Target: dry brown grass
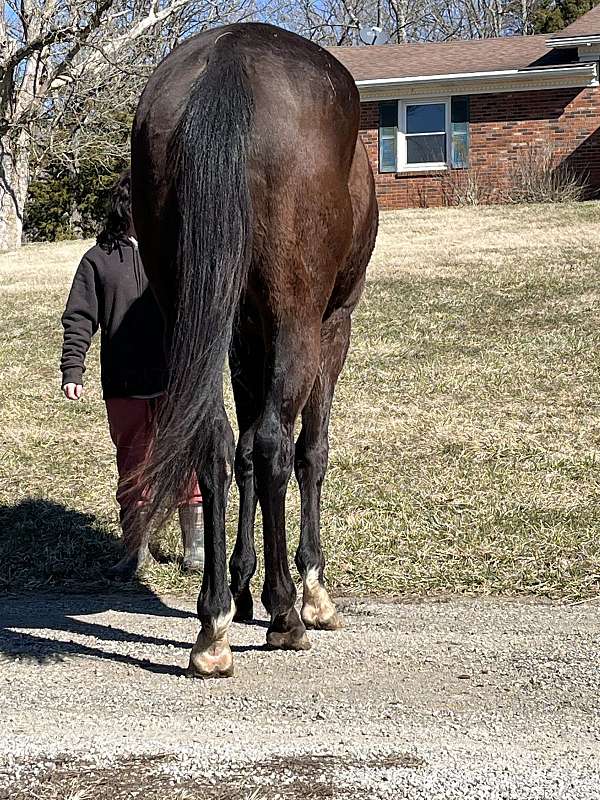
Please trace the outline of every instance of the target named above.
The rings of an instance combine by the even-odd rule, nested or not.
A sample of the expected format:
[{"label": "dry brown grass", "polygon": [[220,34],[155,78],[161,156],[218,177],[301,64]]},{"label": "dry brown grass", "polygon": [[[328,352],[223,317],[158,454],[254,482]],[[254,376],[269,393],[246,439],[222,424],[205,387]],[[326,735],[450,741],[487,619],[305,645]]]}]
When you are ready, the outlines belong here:
[{"label": "dry brown grass", "polygon": [[[572,598],[598,593],[600,562],[597,464],[600,452],[598,351],[600,204],[417,210],[385,214],[364,300],[356,314],[351,354],[339,385],[332,424],[331,464],[324,492],[323,529],[331,582],[338,591],[382,593],[456,591],[539,593]],[[0,585],[14,589],[101,581],[102,569],[116,554],[117,517],[113,498],[114,466],[98,384],[97,347],[90,357],[86,400],[70,405],[58,394],[59,318],[72,273],[85,243],[26,247],[17,257],[0,256],[0,362],[5,390],[0,411],[0,435],[4,448],[0,472]],[[153,568],[146,580],[158,590],[189,591],[196,586],[174,563]],[[289,536],[291,550],[297,538],[299,502],[295,485],[290,490]],[[177,553],[177,534],[172,526],[164,535],[163,546],[168,553]],[[234,494],[228,530],[233,534],[236,499]]]},{"label": "dry brown grass", "polygon": [[[562,268],[565,260],[571,264],[571,255],[586,250],[597,251],[600,241],[600,235],[597,231],[600,214],[596,203],[548,204],[522,206],[497,206],[421,209],[383,214],[377,246],[370,267],[370,280],[415,273],[423,277],[467,276],[474,270],[508,271],[507,277],[519,270],[519,261],[527,262],[522,267],[530,268],[534,258],[539,267]],[[477,283],[486,278],[482,274]]]}]

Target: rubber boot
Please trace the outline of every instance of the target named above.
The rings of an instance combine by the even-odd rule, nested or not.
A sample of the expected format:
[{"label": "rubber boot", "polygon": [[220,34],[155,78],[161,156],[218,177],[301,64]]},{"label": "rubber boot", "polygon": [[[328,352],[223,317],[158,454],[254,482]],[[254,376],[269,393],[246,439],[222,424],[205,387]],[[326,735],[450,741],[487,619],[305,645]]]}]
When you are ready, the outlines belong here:
[{"label": "rubber boot", "polygon": [[179,507],[179,518],[182,535],[182,541],[184,553],[182,567],[185,572],[202,572],[204,565],[204,534],[203,511],[201,503],[196,505],[185,506]]},{"label": "rubber boot", "polygon": [[121,524],[123,536],[123,541],[126,551],[125,556],[116,564],[108,569],[108,576],[113,579],[125,581],[130,580],[139,572],[146,563],[154,560],[149,552],[148,545],[149,534],[147,522],[147,514],[143,505],[121,512]]}]

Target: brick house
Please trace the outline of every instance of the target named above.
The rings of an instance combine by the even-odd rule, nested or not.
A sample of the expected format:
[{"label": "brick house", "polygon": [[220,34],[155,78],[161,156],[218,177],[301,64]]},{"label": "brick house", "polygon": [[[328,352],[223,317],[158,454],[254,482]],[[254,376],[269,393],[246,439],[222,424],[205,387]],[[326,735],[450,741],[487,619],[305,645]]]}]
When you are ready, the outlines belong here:
[{"label": "brick house", "polygon": [[598,63],[600,59],[600,4],[557,34],[434,43],[422,43],[331,49],[353,75],[362,97],[361,131],[375,174],[380,208],[444,205],[460,187],[473,182],[494,202],[510,182],[515,163],[528,150],[550,148],[556,163],[564,162],[586,182],[590,196],[600,194],[600,89],[598,83]]}]

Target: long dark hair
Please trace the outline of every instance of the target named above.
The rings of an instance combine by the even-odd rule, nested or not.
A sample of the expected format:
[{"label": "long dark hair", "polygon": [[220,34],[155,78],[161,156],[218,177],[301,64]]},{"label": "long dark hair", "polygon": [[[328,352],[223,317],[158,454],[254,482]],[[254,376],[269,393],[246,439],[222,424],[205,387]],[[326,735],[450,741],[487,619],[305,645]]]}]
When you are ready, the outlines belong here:
[{"label": "long dark hair", "polygon": [[128,168],[120,177],[111,190],[108,207],[108,212],[102,229],[97,238],[97,244],[108,253],[117,247],[119,241],[124,239],[132,232],[131,201],[131,172]]},{"label": "long dark hair", "polygon": [[214,405],[222,396],[222,376],[239,299],[247,278],[251,248],[251,201],[247,182],[246,161],[253,104],[242,59],[234,52],[216,49],[206,71],[193,87],[172,145],[177,155],[175,163],[175,184],[180,216],[175,324],[171,332],[169,398],[159,416],[157,433],[145,477],[152,496],[149,513],[154,522],[163,521],[180,500],[181,491],[205,458],[212,441],[206,432],[212,430],[211,419]]}]

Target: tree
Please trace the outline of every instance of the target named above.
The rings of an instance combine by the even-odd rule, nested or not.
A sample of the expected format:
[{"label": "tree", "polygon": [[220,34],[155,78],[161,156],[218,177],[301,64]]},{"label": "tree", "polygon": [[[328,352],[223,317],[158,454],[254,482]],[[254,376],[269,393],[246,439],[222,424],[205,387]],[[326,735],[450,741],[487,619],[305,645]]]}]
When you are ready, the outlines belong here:
[{"label": "tree", "polygon": [[536,33],[551,33],[561,30],[572,23],[578,18],[589,11],[597,4],[597,0],[542,0],[535,16],[535,20],[534,25]]},{"label": "tree", "polygon": [[468,39],[533,33],[533,22],[535,10],[540,0],[288,0],[288,4],[280,7],[274,12],[280,25],[294,29],[311,39],[325,45],[359,45],[358,30],[363,26],[379,25],[387,31],[392,43],[423,41],[445,41],[453,39]]},{"label": "tree", "polygon": [[[90,147],[111,149],[116,138],[104,135],[111,126],[119,126],[124,114],[130,113],[144,81],[154,66],[178,41],[194,32],[222,21],[241,18],[254,8],[250,0],[228,0],[218,5],[210,0],[0,0],[0,250],[17,248],[21,240],[24,204],[33,170],[49,152],[74,165]],[[100,132],[104,141],[97,141]]]}]

